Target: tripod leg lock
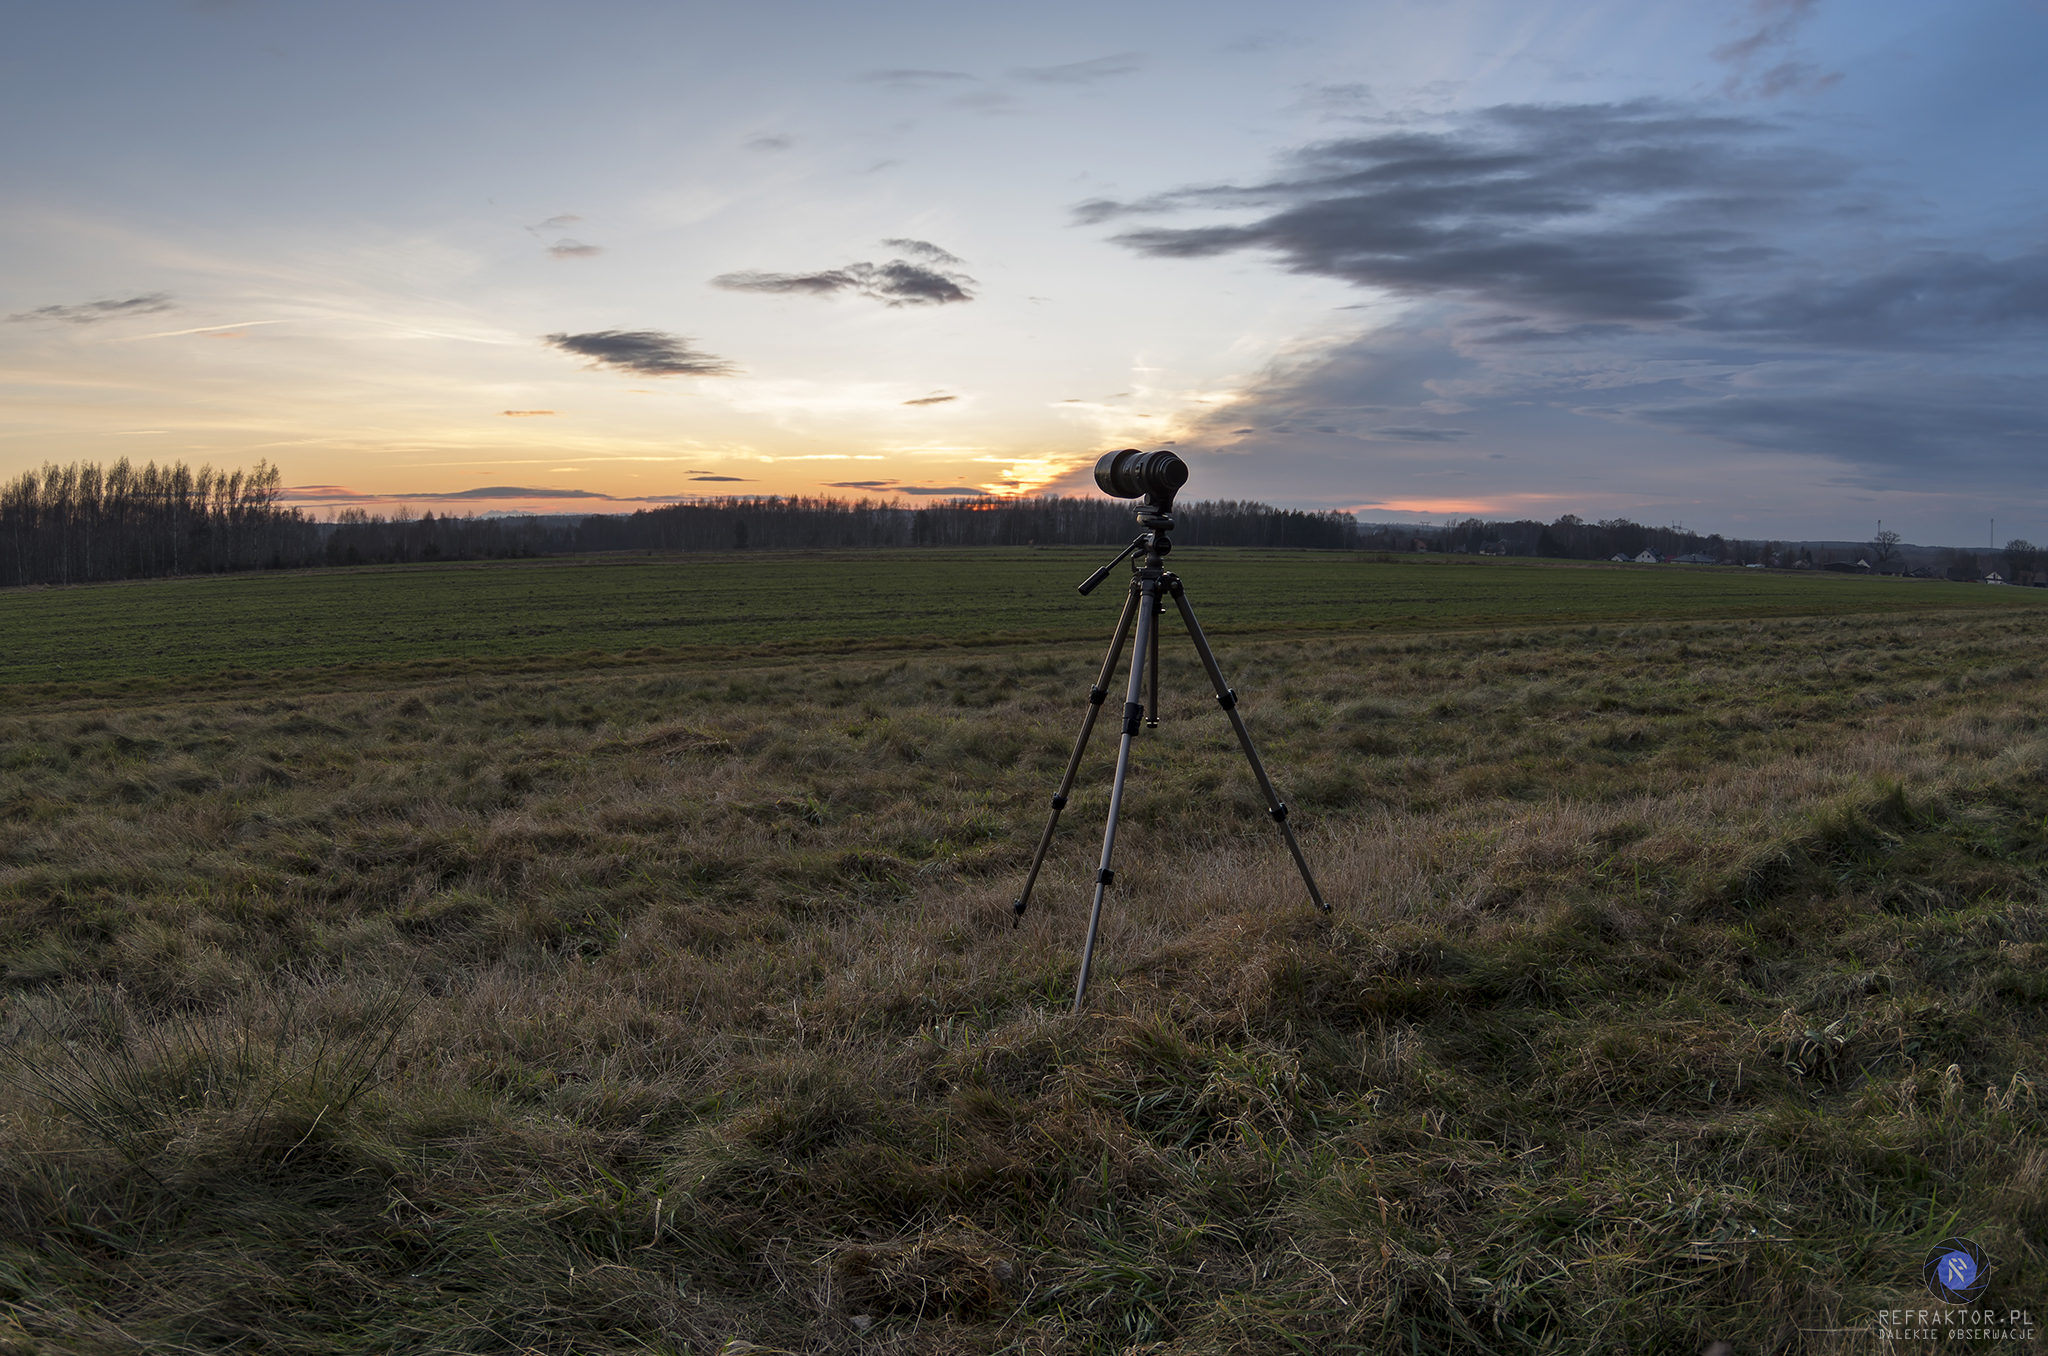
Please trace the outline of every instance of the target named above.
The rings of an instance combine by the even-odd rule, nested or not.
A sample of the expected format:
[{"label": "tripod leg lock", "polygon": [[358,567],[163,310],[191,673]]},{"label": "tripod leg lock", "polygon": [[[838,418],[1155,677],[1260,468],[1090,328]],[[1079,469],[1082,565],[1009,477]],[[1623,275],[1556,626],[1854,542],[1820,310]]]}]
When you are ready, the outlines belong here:
[{"label": "tripod leg lock", "polygon": [[1289,814],[1288,807],[1282,802],[1269,810],[1269,816],[1277,823],[1284,823],[1287,819]]},{"label": "tripod leg lock", "polygon": [[1124,711],[1123,734],[1134,735],[1138,734],[1143,721],[1144,707],[1142,703],[1126,702]]},{"label": "tripod leg lock", "polygon": [[1107,690],[1099,686],[1093,686],[1090,691],[1088,699],[1091,705],[1100,706],[1109,694]]},{"label": "tripod leg lock", "polygon": [[1226,711],[1235,709],[1237,702],[1237,696],[1234,690],[1227,690],[1217,697],[1220,706]]},{"label": "tripod leg lock", "polygon": [[1051,799],[1051,807],[1056,811],[1063,810],[1068,802],[1068,797],[1064,794],[1060,794],[1056,793]]},{"label": "tripod leg lock", "polygon": [[1113,881],[1115,874],[1114,870],[1107,868],[1098,869],[1096,882],[1106,887]]}]

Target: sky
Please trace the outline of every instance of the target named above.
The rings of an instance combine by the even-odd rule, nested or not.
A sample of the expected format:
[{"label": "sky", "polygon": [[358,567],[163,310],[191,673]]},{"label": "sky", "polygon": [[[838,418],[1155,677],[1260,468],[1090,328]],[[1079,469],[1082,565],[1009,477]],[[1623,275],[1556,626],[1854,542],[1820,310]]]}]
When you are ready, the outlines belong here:
[{"label": "sky", "polygon": [[2048,543],[2048,0],[1309,0],[1259,7],[1199,0],[984,4],[522,0],[91,0],[12,11],[0,82],[0,478],[71,460],[274,466],[308,510],[620,512],[709,495],[1093,494],[1093,460],[1114,447],[1174,447],[1194,470],[1184,495],[1353,512],[1368,521],[1617,516],[1746,538],[1867,539],[1882,526],[1920,544]]}]

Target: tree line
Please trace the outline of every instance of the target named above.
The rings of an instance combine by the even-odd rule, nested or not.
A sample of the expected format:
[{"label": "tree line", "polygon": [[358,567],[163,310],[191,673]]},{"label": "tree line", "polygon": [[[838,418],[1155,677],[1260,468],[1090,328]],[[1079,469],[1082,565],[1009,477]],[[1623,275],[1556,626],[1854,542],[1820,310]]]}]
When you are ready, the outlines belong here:
[{"label": "tree line", "polygon": [[[82,462],[27,471],[0,487],[0,586],[47,585],[249,570],[483,559],[606,551],[690,551],[1122,544],[1137,534],[1132,501],[1056,496],[1010,499],[964,497],[924,504],[798,496],[723,497],[645,510],[626,515],[476,517],[385,515],[348,507],[325,522],[281,504],[281,472],[264,461],[250,471],[149,463],[139,468],[124,458],[108,466]],[[1350,549],[1359,545],[1359,527],[1350,514],[1279,509],[1255,502],[1219,500],[1181,505],[1176,540],[1191,545]]]},{"label": "tree line", "polygon": [[[591,516],[575,528],[577,550],[833,549],[867,547],[938,547],[1123,544],[1137,535],[1134,501],[1088,497],[960,498],[918,505],[876,500],[770,496],[708,500],[615,516]],[[1186,545],[1253,546],[1313,549],[1354,549],[1359,527],[1351,514],[1280,509],[1244,501],[1200,501],[1177,506],[1175,540]]]},{"label": "tree line", "polygon": [[[281,504],[280,470],[262,461],[249,471],[150,463],[138,468],[125,459],[106,467],[84,462],[29,471],[0,486],[0,585],[57,584],[247,570],[484,559],[611,551],[700,551],[1123,544],[1136,535],[1134,502],[1103,497],[962,497],[928,503],[801,496],[744,496],[711,498],[623,514],[478,517],[382,515],[351,507],[324,521]],[[1550,522],[1470,518],[1440,525],[1360,524],[1352,513],[1281,509],[1255,501],[1207,500],[1179,505],[1175,538],[1182,545],[1511,555],[1591,560],[1653,552],[1664,558],[1695,555],[1731,563],[1824,565],[1796,545],[1735,540],[1619,518],[1590,522],[1568,513]],[[2005,554],[2010,567],[2038,568],[2036,550],[2016,541]],[[1867,555],[1879,564],[1897,551],[1897,533],[1881,533]]]},{"label": "tree line", "polygon": [[261,461],[250,471],[149,463],[139,469],[124,458],[107,467],[83,462],[28,471],[0,487],[0,585],[59,584],[248,569],[281,565],[303,556],[312,524],[295,511],[277,506],[282,480],[277,468]]}]

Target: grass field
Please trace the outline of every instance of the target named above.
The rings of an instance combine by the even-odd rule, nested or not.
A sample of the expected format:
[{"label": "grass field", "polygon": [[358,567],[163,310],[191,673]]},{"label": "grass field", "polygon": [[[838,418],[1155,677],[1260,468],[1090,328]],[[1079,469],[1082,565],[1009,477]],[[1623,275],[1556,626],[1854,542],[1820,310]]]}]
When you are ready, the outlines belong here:
[{"label": "grass field", "polygon": [[[425,664],[487,670],[515,662],[542,667],[580,664],[592,654],[669,658],[771,651],[834,653],[849,645],[1074,643],[1105,635],[1118,600],[1073,589],[1110,551],[1062,549],[631,556],[213,577],[0,594],[0,687],[29,683],[245,681],[285,669]],[[1218,549],[1181,551],[1172,558],[1219,635],[1285,631],[1428,631],[1459,628],[1992,608],[2048,604],[2048,592],[1829,574]]]},{"label": "grass field", "polygon": [[[1089,554],[871,557],[887,607],[862,612],[843,557],[269,577],[5,597],[10,687],[0,726],[0,1352],[693,1353],[1695,1352],[1720,1339],[1738,1353],[2038,1349],[2038,1342],[1875,1342],[1877,1312],[1929,1305],[1919,1268],[1935,1241],[1966,1233],[1992,1258],[1985,1309],[2048,1311],[2048,1137],[2036,1085],[2048,1063],[2047,615],[2028,591],[1846,579],[1189,553],[1177,558],[1335,912],[1313,913],[1185,644],[1166,631],[1163,725],[1142,735],[1088,1015],[1066,1015],[1114,744],[1099,737],[1028,918],[1009,916],[1116,607],[1070,594]],[[688,596],[766,620],[714,638],[607,630],[593,599],[651,619]],[[308,618],[305,638],[254,661],[201,634],[261,611]],[[475,653],[523,588],[561,630]],[[45,681],[32,650],[103,644],[82,680]],[[184,616],[182,650],[148,644],[149,617]],[[818,599],[810,631],[776,608]]]}]

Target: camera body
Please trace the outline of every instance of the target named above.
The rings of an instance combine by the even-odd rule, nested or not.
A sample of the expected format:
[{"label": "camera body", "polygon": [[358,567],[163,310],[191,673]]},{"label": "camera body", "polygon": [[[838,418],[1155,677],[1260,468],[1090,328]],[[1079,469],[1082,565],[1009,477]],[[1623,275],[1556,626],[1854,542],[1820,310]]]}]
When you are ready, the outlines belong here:
[{"label": "camera body", "polygon": [[1145,451],[1127,449],[1104,454],[1098,461],[1095,471],[1096,484],[1105,494],[1120,498],[1142,498],[1150,512],[1161,516],[1170,514],[1175,494],[1189,479],[1189,469],[1186,463],[1170,450]]}]

